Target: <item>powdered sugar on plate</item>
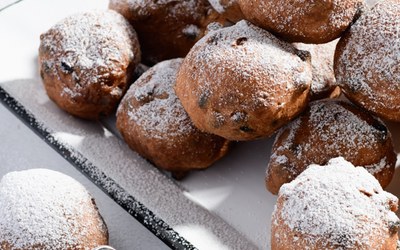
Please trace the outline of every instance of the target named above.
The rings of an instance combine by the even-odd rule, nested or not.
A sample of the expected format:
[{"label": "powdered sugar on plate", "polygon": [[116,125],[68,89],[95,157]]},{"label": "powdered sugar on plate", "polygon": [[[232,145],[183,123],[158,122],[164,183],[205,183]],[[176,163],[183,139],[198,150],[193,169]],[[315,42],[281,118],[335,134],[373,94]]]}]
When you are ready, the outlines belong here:
[{"label": "powdered sugar on plate", "polygon": [[317,95],[328,91],[333,89],[336,84],[336,80],[334,75],[333,66],[334,56],[336,45],[339,40],[335,40],[325,44],[309,44],[295,43],[294,45],[297,49],[309,51],[311,55],[312,73],[311,94]]},{"label": "powdered sugar on plate", "polygon": [[[249,240],[220,217],[214,214],[187,198],[180,186],[134,152],[124,143],[100,124],[77,119],[63,112],[49,100],[39,80],[26,80],[2,84],[2,86],[20,101],[52,134],[58,141],[67,147],[71,147],[71,142],[67,135],[70,134],[74,140],[73,151],[85,156],[82,162],[89,160],[93,167],[87,171],[93,171],[96,177],[96,171],[102,171],[105,175],[113,180],[130,195],[140,202],[195,246],[197,246],[199,239],[189,228],[206,230],[209,236],[205,235],[201,238],[202,245],[206,242],[213,242],[217,239],[219,244],[229,248],[252,249],[257,249],[254,243]],[[120,193],[119,190],[113,190],[114,185],[110,183],[107,188],[110,193]],[[121,193],[119,198],[123,200],[128,199],[125,194]],[[76,143],[76,136],[81,137],[80,143]],[[63,132],[61,137],[59,132]]]}]

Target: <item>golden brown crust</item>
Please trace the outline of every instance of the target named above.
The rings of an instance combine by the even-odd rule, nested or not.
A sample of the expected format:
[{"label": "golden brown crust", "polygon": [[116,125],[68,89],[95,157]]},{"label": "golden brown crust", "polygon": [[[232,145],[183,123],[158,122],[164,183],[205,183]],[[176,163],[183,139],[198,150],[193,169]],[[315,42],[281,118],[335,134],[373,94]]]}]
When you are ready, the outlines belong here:
[{"label": "golden brown crust", "polygon": [[357,14],[362,10],[364,0],[337,0],[325,1],[321,0],[313,1],[299,1],[283,0],[277,1],[267,0],[238,0],[239,4],[246,19],[263,28],[277,35],[290,42],[316,43],[316,44],[329,42],[339,37],[347,28],[351,23]]},{"label": "golden brown crust", "polygon": [[359,108],[349,103],[338,101],[318,101],[310,104],[309,108],[299,117],[279,132],[274,143],[266,177],[266,187],[272,193],[276,195],[282,185],[294,179],[311,164],[325,164],[332,158],[342,156],[356,166],[363,166],[378,179],[382,186],[386,187],[393,177],[396,158],[390,133],[384,124]]},{"label": "golden brown crust", "polygon": [[370,112],[382,118],[393,121],[400,122],[400,69],[398,56],[400,52],[400,46],[393,46],[400,43],[399,37],[400,35],[399,23],[400,17],[400,2],[397,0],[384,0],[377,3],[373,8],[362,15],[341,38],[336,48],[334,66],[336,79],[346,97],[356,104],[366,109]]},{"label": "golden brown crust", "polygon": [[61,21],[41,36],[41,42],[39,50],[39,60],[40,72],[47,94],[60,108],[76,116],[86,119],[97,119],[102,115],[108,115],[113,111],[132,80],[134,70],[140,61],[140,50],[135,31],[123,17],[114,11],[99,11],[73,15]]},{"label": "golden brown crust", "polygon": [[211,32],[195,45],[185,59],[179,71],[175,88],[177,94],[193,122],[200,130],[215,134],[231,140],[247,140],[268,137],[302,111],[307,104],[311,80],[311,66],[309,60],[309,53],[299,51],[289,44],[282,42],[269,33],[245,21],[240,21],[234,26]]},{"label": "golden brown crust", "polygon": [[201,169],[206,168],[225,155],[228,149],[228,141],[220,137],[202,132],[195,128],[174,92],[173,88],[176,78],[176,73],[183,59],[174,59],[167,61],[161,62],[143,74],[131,87],[121,103],[117,113],[117,127],[127,143],[131,148],[160,168],[178,173],[186,172],[192,169]]},{"label": "golden brown crust", "polygon": [[115,10],[123,15],[131,24],[135,29],[138,34],[139,40],[141,45],[143,62],[148,65],[152,65],[163,60],[186,56],[191,47],[204,35],[208,24],[217,21],[222,21],[219,14],[211,7],[207,0],[170,1],[164,1],[148,0],[144,1],[128,0],[111,0],[109,4],[109,8]]}]

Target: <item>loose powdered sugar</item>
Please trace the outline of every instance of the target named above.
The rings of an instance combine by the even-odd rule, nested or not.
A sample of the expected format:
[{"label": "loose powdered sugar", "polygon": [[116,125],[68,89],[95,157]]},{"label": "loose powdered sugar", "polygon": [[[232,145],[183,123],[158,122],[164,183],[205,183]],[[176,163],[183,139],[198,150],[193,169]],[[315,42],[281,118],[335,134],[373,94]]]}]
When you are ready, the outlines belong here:
[{"label": "loose powdered sugar", "polygon": [[333,88],[336,84],[333,68],[334,55],[336,46],[338,39],[333,41],[325,44],[309,44],[295,43],[294,45],[297,49],[309,51],[311,55],[312,69],[312,73],[311,94],[318,94],[329,90]]},{"label": "loose powdered sugar", "polygon": [[[27,249],[34,246],[40,246],[44,249],[65,249],[73,247],[79,247],[78,243],[88,234],[88,228],[94,226],[90,220],[86,215],[90,210],[94,209],[91,202],[92,198],[83,186],[70,177],[55,171],[44,169],[33,169],[28,171],[12,172],[5,175],[0,182],[0,242],[8,242],[14,248],[23,248]],[[99,221],[94,222],[103,225],[99,216]]]},{"label": "loose powdered sugar", "polygon": [[224,13],[226,9],[230,7],[237,2],[235,1],[237,0],[230,0],[226,1],[220,0],[208,0],[209,2],[216,11],[220,13]]},{"label": "loose powdered sugar", "polygon": [[[340,157],[330,160],[327,166],[312,165],[292,182],[284,185],[280,189],[278,202],[273,215],[273,223],[276,223],[278,218],[292,231],[300,234],[299,238],[315,248],[316,241],[323,242],[321,247],[334,246],[343,249],[352,249],[356,246],[361,249],[369,249],[374,246],[378,249],[390,235],[391,226],[400,221],[392,210],[397,209],[398,198],[391,194],[383,191],[377,180],[364,169],[360,167],[355,168],[352,164]],[[274,234],[273,238],[285,237],[284,235]],[[275,227],[282,226],[275,224]]]},{"label": "loose powdered sugar", "polygon": [[196,38],[197,37],[199,36],[201,32],[200,28],[196,25],[192,24],[187,25],[182,31],[184,35],[185,34],[187,36],[193,36],[193,34]]}]

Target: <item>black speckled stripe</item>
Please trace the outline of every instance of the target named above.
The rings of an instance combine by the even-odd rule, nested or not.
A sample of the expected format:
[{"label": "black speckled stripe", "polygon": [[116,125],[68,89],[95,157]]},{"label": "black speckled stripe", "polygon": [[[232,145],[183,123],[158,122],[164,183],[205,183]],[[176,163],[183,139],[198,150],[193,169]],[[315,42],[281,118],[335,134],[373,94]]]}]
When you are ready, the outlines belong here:
[{"label": "black speckled stripe", "polygon": [[17,0],[15,1],[10,3],[6,5],[2,4],[0,4],[0,12],[3,11],[8,8],[24,0]]},{"label": "black speckled stripe", "polygon": [[113,180],[108,177],[88,160],[88,159],[78,152],[64,145],[52,136],[46,128],[40,123],[36,119],[33,114],[26,110],[24,106],[19,103],[16,99],[11,96],[0,86],[0,101],[13,113],[50,146],[77,169],[108,195],[126,211],[168,246],[172,249],[196,249],[192,244],[182,237],[160,218],[158,217],[144,205],[138,201]]}]

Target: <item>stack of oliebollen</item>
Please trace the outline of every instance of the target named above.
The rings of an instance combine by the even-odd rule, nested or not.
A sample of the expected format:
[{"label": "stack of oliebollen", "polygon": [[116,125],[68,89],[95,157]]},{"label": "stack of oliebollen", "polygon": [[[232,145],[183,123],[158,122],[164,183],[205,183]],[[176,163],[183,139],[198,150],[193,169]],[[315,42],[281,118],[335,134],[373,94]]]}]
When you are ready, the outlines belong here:
[{"label": "stack of oliebollen", "polygon": [[[270,137],[277,132],[266,174],[266,188],[279,197],[273,216],[271,238],[271,249],[396,249],[399,220],[394,213],[397,209],[397,198],[383,191],[393,177],[396,159],[391,136],[383,120],[400,122],[400,0],[383,0],[374,5],[368,4],[361,0],[304,1],[282,0],[205,0],[172,1],[138,0],[110,0],[109,10],[77,14],[63,20],[41,36],[39,55],[40,71],[48,95],[61,108],[72,114],[85,119],[96,119],[112,114],[117,108],[117,127],[129,146],[158,167],[172,172],[176,178],[181,178],[190,170],[207,168],[226,154],[232,141],[246,141]],[[138,66],[140,62],[151,67],[139,77],[145,67]]]}]

